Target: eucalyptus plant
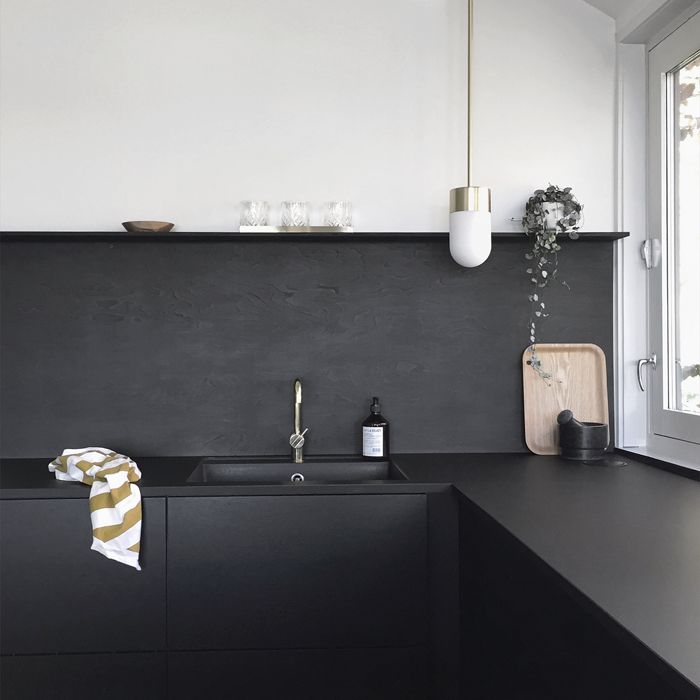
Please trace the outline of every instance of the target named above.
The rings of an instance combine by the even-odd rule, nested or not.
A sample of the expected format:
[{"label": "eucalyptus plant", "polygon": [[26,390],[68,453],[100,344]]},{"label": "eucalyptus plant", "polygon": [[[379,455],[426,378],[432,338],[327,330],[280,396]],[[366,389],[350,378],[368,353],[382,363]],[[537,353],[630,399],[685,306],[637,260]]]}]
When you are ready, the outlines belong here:
[{"label": "eucalyptus plant", "polygon": [[[537,189],[527,202],[522,222],[523,227],[530,240],[530,249],[525,255],[527,266],[526,270],[530,283],[530,291],[528,297],[530,304],[529,347],[531,367],[548,383],[553,376],[543,368],[536,351],[536,346],[538,322],[549,315],[543,297],[543,292],[554,280],[558,280],[559,253],[561,249],[557,236],[566,234],[574,240],[579,237],[578,233],[582,220],[582,206],[573,195],[571,187],[561,188],[551,185],[545,189]],[[565,281],[561,281],[562,286],[569,287]]]}]

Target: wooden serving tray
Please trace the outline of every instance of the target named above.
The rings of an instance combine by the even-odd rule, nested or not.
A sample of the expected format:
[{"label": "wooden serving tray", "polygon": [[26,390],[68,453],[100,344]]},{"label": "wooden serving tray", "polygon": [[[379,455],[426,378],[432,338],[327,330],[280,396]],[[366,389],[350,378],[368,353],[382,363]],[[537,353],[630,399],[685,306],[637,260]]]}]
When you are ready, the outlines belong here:
[{"label": "wooden serving tray", "polygon": [[535,346],[542,370],[552,375],[552,379],[546,380],[532,368],[530,347],[525,350],[522,357],[524,405],[525,440],[528,448],[535,454],[546,455],[559,454],[559,446],[557,416],[563,409],[570,409],[579,421],[609,423],[606,361],[602,348],[594,344],[539,344]]}]

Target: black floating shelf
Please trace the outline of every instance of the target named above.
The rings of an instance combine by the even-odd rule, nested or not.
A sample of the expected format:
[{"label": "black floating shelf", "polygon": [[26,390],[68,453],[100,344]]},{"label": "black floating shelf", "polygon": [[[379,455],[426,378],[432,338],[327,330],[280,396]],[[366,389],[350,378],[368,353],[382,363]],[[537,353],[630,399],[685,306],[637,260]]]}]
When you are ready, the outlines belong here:
[{"label": "black floating shelf", "polygon": [[[571,242],[616,241],[630,236],[630,232],[591,232],[581,231],[577,239],[570,239],[567,234],[559,234],[557,237],[558,242]],[[524,233],[516,232],[493,232],[492,237],[494,241],[523,241],[527,240]]]},{"label": "black floating shelf", "polygon": [[[35,241],[55,242],[72,241],[102,241],[106,242],[123,241],[176,242],[345,242],[353,243],[364,242],[398,242],[402,243],[440,241],[447,243],[448,232],[364,232],[342,233],[288,233],[266,232],[176,232],[162,233],[134,233],[123,231],[107,232],[73,231],[8,231],[0,233],[0,242]],[[613,241],[629,236],[628,232],[612,233],[590,232],[581,232],[576,242]],[[519,232],[493,232],[492,237],[494,242],[521,242],[525,244],[527,240],[524,234]],[[571,241],[567,236],[559,236],[559,240],[563,242]]]}]

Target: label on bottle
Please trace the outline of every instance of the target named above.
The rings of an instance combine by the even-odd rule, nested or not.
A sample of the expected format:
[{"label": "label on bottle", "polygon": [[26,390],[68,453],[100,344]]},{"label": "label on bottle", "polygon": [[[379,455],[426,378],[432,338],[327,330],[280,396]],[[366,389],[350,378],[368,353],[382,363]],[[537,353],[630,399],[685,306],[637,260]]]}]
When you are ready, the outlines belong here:
[{"label": "label on bottle", "polygon": [[384,444],[384,427],[371,427],[363,426],[363,456],[370,457],[384,457],[384,451],[383,446]]}]

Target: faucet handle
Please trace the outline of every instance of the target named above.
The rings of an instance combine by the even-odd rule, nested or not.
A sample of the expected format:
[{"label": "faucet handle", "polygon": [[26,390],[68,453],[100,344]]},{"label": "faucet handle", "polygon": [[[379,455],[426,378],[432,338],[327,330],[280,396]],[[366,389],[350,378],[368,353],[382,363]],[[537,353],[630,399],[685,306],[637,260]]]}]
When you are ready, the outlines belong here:
[{"label": "faucet handle", "polygon": [[304,446],[305,440],[304,436],[308,429],[309,428],[305,428],[302,433],[294,433],[290,436],[289,441],[291,448],[298,449]]}]

